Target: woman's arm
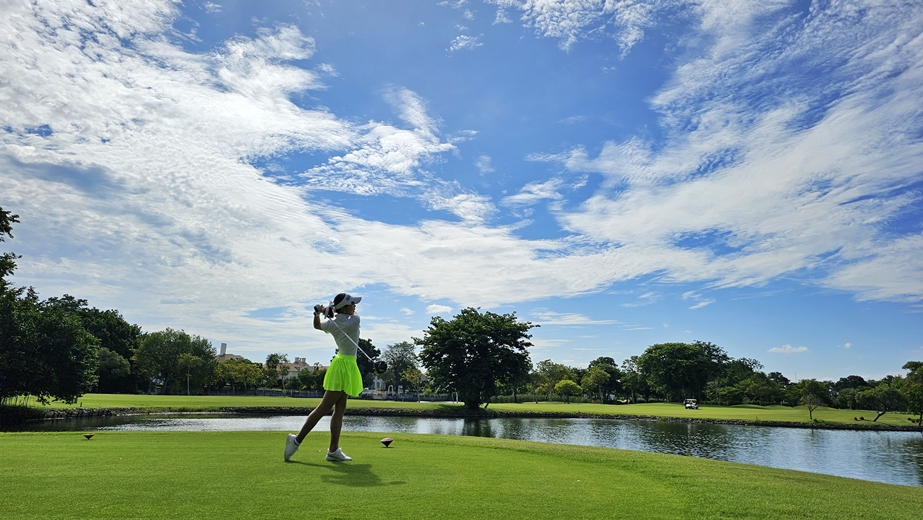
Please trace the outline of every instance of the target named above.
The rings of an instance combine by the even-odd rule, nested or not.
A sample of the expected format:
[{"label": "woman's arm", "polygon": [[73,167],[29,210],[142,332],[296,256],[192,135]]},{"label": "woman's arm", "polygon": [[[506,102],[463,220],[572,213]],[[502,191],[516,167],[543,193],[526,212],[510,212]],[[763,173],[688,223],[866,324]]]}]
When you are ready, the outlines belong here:
[{"label": "woman's arm", "polygon": [[315,310],[313,324],[314,328],[318,330],[322,330],[321,325],[321,320],[320,316],[325,310],[324,306],[319,306],[320,313],[316,307]]}]

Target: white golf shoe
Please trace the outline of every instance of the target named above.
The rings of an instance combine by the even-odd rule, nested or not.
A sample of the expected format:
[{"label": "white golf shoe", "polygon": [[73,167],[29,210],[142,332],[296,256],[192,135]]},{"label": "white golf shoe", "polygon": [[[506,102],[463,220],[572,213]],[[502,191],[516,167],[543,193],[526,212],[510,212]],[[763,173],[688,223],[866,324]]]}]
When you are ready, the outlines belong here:
[{"label": "white golf shoe", "polygon": [[326,456],[326,460],[329,461],[339,462],[342,461],[350,461],[353,459],[342,452],[341,448],[336,448],[338,449],[332,452],[328,451]]},{"label": "white golf shoe", "polygon": [[284,451],[284,459],[287,463],[296,451],[297,452],[300,446],[296,440],[296,435],[290,433],[287,438],[286,445]]}]

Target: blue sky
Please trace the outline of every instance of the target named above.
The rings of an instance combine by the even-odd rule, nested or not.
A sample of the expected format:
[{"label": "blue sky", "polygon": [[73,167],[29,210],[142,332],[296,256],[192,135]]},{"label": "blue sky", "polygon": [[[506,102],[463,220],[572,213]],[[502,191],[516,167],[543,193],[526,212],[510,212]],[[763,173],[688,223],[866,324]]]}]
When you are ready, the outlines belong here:
[{"label": "blue sky", "polygon": [[71,293],[100,308],[114,308],[147,331],[176,327],[229,345],[229,351],[260,361],[273,351],[325,362],[333,344],[310,327],[311,307],[344,290],[362,297],[363,334],[380,347],[421,336],[434,314],[449,318],[466,306],[511,313],[541,326],[534,330],[532,357],[581,367],[601,355],[623,360],[658,342],[705,340],[792,378],[894,375],[910,359],[923,359],[923,40],[923,6],[901,2],[595,1],[591,0],[174,2],[6,2],[0,25],[0,206],[22,216],[9,249],[23,255],[13,282],[36,287],[42,297]]}]

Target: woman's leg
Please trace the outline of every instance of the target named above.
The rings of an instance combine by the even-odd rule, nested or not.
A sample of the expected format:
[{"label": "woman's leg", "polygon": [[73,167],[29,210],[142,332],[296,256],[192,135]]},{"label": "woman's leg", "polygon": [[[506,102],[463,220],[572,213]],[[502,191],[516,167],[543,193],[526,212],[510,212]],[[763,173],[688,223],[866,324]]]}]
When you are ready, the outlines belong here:
[{"label": "woman's leg", "polygon": [[[345,403],[346,396],[345,392],[337,391],[326,391],[321,402],[308,416],[296,439],[299,445],[304,439],[313,429],[322,417],[328,413],[342,399],[344,402],[343,406],[345,411]],[[342,415],[340,419],[340,424],[342,424]]]},{"label": "woman's leg", "polygon": [[334,409],[330,424],[330,430],[331,434],[329,451],[331,452],[336,451],[339,447],[339,440],[342,427],[343,418],[346,410],[348,395],[344,392],[339,392],[340,396],[338,400],[335,402]]}]

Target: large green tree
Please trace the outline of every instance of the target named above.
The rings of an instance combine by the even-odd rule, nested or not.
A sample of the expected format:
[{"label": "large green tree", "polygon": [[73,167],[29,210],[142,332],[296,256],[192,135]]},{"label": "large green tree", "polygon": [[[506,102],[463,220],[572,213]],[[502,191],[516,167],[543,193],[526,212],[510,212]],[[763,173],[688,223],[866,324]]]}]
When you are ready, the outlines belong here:
[{"label": "large green tree", "polygon": [[668,343],[651,345],[640,357],[639,364],[642,372],[646,373],[652,387],[668,400],[681,401],[685,398],[702,398],[707,382],[720,374],[729,358],[722,348],[708,342],[697,341],[691,344],[681,343]]},{"label": "large green tree", "polygon": [[263,366],[244,358],[232,358],[217,365],[213,377],[212,382],[220,388],[224,387],[225,385],[230,386],[232,393],[236,393],[239,386],[245,391],[251,388],[257,387],[265,378],[265,370]]},{"label": "large green tree", "polygon": [[901,367],[909,372],[897,386],[905,401],[906,409],[910,413],[918,416],[917,423],[923,428],[923,362],[915,361],[910,361]]},{"label": "large green tree", "polygon": [[855,396],[856,404],[859,408],[877,411],[877,415],[873,420],[873,422],[877,421],[880,417],[891,411],[902,409],[905,405],[905,399],[899,388],[902,379],[890,377],[885,380],[880,381],[874,386],[861,389],[857,391]]},{"label": "large green tree", "polygon": [[212,378],[209,370],[203,368],[201,372],[192,370],[193,359],[183,357],[184,353],[196,358],[213,370],[216,362],[216,351],[208,340],[197,335],[192,336],[184,331],[168,328],[163,331],[154,332],[143,335],[140,346],[135,357],[140,374],[147,380],[149,385],[160,384],[164,393],[185,392],[188,376],[190,388],[194,387],[200,392]]},{"label": "large green tree", "polygon": [[[95,383],[98,358],[98,340],[86,331],[79,315],[58,299],[40,300],[33,288],[13,288],[6,278],[14,273],[18,256],[13,253],[2,253],[0,257],[0,403],[21,396],[32,396],[46,404],[51,398],[73,403],[84,393],[90,391]],[[12,224],[19,222],[18,216],[0,208],[0,242],[12,237]]]},{"label": "large green tree", "polygon": [[545,394],[547,399],[551,400],[556,384],[565,379],[575,380],[577,377],[571,368],[565,365],[554,362],[550,359],[540,361],[536,365],[535,370],[537,385],[537,392]]},{"label": "large green tree", "polygon": [[813,413],[818,407],[823,406],[829,401],[829,393],[828,386],[823,382],[812,379],[805,379],[798,382],[794,387],[798,389],[800,396],[798,403],[803,405],[809,410],[809,420],[813,420]]},{"label": "large green tree", "polygon": [[433,318],[422,339],[414,337],[414,342],[422,348],[419,358],[436,387],[456,390],[468,409],[476,409],[497,394],[498,386],[509,382],[531,366],[527,348],[531,346],[529,330],[537,325],[520,321],[513,314],[498,314],[487,311],[482,313],[476,308],[465,308],[450,321],[438,316]]},{"label": "large green tree", "polygon": [[117,360],[110,358],[111,363],[117,363],[118,368],[102,369],[102,357],[100,360],[101,368],[99,372],[98,391],[106,393],[134,393],[138,391],[142,382],[132,364],[132,360],[140,345],[142,334],[140,325],[132,324],[125,320],[119,312],[113,309],[107,310],[102,310],[95,308],[84,308],[79,313],[85,329],[99,340],[100,350],[105,349],[122,359]]},{"label": "large green tree", "polygon": [[287,374],[287,365],[289,361],[287,354],[279,353],[272,353],[267,356],[265,365],[266,367],[266,382],[270,388],[279,385],[281,389],[284,382],[284,378]]},{"label": "large green tree", "polygon": [[0,399],[30,395],[45,403],[52,399],[73,403],[83,394],[92,390],[97,378],[96,373],[98,361],[98,340],[85,330],[79,316],[55,301],[40,301],[34,290],[30,287],[20,295],[14,290],[3,295],[4,328],[0,333]]},{"label": "large green tree", "polygon": [[569,379],[563,379],[556,384],[554,390],[555,392],[563,397],[566,403],[569,403],[569,399],[571,396],[578,395],[583,392],[583,389],[575,382]]},{"label": "large green tree", "polygon": [[589,363],[587,375],[584,375],[581,381],[585,380],[589,373],[596,369],[602,370],[606,375],[605,379],[598,375],[592,378],[594,384],[588,388],[586,383],[583,384],[585,391],[594,388],[600,393],[600,401],[605,403],[610,395],[615,395],[621,392],[622,388],[621,378],[622,374],[617,364],[613,358],[604,356],[595,359]]},{"label": "large green tree", "polygon": [[416,369],[418,365],[417,357],[415,353],[415,347],[413,343],[403,341],[386,347],[382,356],[388,365],[388,369],[382,377],[386,383],[393,386],[395,390],[400,386],[407,388],[413,386],[403,375],[408,369]]},{"label": "large green tree", "polygon": [[[101,356],[97,372],[98,380],[96,390],[103,393],[133,393],[137,391],[141,382],[132,366],[131,361],[140,345],[141,329],[138,325],[129,324],[116,310],[103,311],[96,308],[89,308],[87,300],[75,298],[69,294],[60,298],[54,297],[48,299],[48,303],[58,306],[78,316],[85,329],[99,340]],[[117,356],[123,359],[116,359],[112,356]]]},{"label": "large green tree", "polygon": [[647,374],[643,373],[640,363],[640,356],[636,355],[624,360],[621,366],[622,377],[621,378],[622,385],[632,403],[637,403],[639,394],[647,400],[650,394],[651,389]]}]

